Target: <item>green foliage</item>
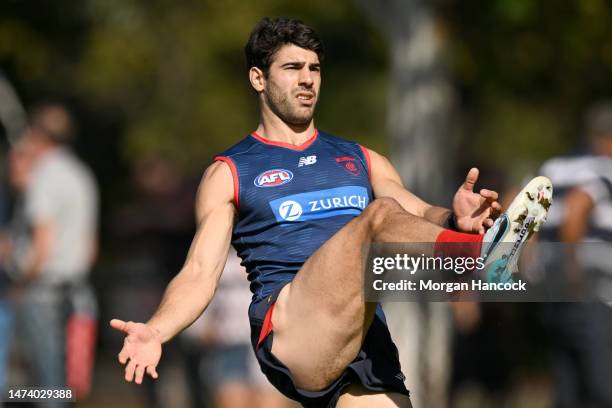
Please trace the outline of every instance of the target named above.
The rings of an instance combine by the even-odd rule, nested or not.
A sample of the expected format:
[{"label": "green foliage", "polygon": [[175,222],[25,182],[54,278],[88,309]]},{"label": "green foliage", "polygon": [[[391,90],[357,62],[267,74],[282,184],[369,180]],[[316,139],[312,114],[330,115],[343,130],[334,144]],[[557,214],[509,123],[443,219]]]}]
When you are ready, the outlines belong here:
[{"label": "green foliage", "polygon": [[[330,57],[324,64],[324,85],[318,125],[332,131],[382,139],[384,135],[384,114],[377,104],[381,98],[368,99],[364,96],[385,93],[379,89],[372,89],[372,84],[379,85],[384,74],[383,46],[379,40],[372,40],[372,31],[348,1],[335,2],[313,1],[299,7],[280,1],[181,2],[179,7],[171,1],[133,2],[96,0],[90,2],[90,11],[95,23],[78,69],[78,85],[83,94],[92,95],[103,102],[120,106],[128,118],[125,149],[128,157],[160,155],[179,161],[187,168],[201,169],[213,154],[241,138],[257,126],[257,101],[248,84],[243,47],[254,24],[265,15],[286,15],[300,17],[317,28],[328,46]],[[355,86],[349,78],[369,77],[368,85]],[[355,111],[370,121],[352,121]],[[341,100],[334,90],[347,90]],[[365,35],[366,41],[356,41],[356,34]],[[347,48],[355,52],[349,55]]]},{"label": "green foliage", "polygon": [[103,113],[113,107],[122,113],[124,132],[120,149],[128,163],[147,156],[162,156],[178,163],[186,170],[200,172],[214,154],[237,141],[257,126],[257,100],[248,83],[243,48],[253,26],[261,17],[282,15],[300,18],[316,28],[326,44],[328,55],[323,67],[324,82],[316,126],[381,149],[385,148],[386,54],[385,44],[351,0],[331,1],[316,0],[301,4],[279,0],[239,1],[91,0],[80,2],[78,7],[69,7],[72,1],[54,1],[55,6],[42,2],[38,6],[39,16],[20,2],[12,1],[1,6],[0,29],[0,61],[23,93],[36,100],[42,93],[67,95],[88,106],[90,111]]},{"label": "green foliage", "polygon": [[[181,163],[184,168],[199,172],[213,154],[231,144],[257,126],[257,100],[248,86],[242,48],[253,25],[263,16],[284,15],[301,18],[316,27],[325,41],[329,54],[323,69],[323,87],[317,117],[318,127],[359,141],[385,153],[386,149],[387,45],[353,0],[294,2],[278,0],[245,1],[145,0],[24,1],[10,0],[0,3],[0,66],[15,84],[27,103],[45,94],[68,96],[91,111],[87,128],[97,147],[104,142],[102,129],[109,128],[120,131],[120,152],[129,163],[142,156],[161,155]],[[452,77],[460,92],[459,106],[469,120],[465,137],[467,154],[492,163],[503,163],[512,148],[533,164],[580,141],[579,112],[592,101],[612,94],[612,5],[604,0],[567,1],[545,0],[457,0],[439,3],[441,33],[446,33]]]},{"label": "green foliage", "polygon": [[612,24],[612,4],[604,0],[567,1],[545,0],[506,0],[478,1],[454,1],[443,9],[451,34],[449,38],[454,79],[462,93],[462,109],[468,112],[473,120],[466,136],[467,146],[478,146],[474,150],[479,158],[492,164],[504,165],[519,156],[532,163],[537,163],[549,156],[564,151],[581,142],[581,112],[594,100],[612,97]]}]

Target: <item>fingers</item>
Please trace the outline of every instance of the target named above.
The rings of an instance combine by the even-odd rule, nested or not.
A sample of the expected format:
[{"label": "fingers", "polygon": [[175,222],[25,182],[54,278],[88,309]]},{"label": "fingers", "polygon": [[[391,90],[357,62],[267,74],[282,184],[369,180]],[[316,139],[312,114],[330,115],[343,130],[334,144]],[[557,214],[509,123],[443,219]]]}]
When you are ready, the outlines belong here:
[{"label": "fingers", "polygon": [[483,235],[486,231],[486,229],[490,228],[494,225],[494,221],[491,217],[492,217],[493,212],[490,208],[485,211],[484,215],[484,219],[483,219],[481,224],[478,227],[478,233]]},{"label": "fingers", "polygon": [[136,368],[136,363],[131,359],[128,364],[125,370],[125,380],[128,382],[132,382]]},{"label": "fingers", "polygon": [[473,191],[475,185],[477,181],[479,174],[479,170],[476,168],[471,168],[467,174],[465,181],[461,187],[469,191]]},{"label": "fingers", "polygon": [[128,324],[129,323],[118,319],[112,319],[110,322],[110,326],[115,329],[127,333]]},{"label": "fingers", "polygon": [[496,210],[500,210],[502,209],[501,205],[497,200],[499,196],[497,192],[492,190],[485,189],[481,189],[480,192],[481,197],[485,199],[485,202],[490,202],[491,207]]},{"label": "fingers", "polygon": [[126,363],[128,359],[128,353],[124,346],[118,356],[118,361],[122,364],[126,364]]},{"label": "fingers", "polygon": [[490,218],[494,220],[496,220],[500,215],[503,211],[503,209],[501,205],[499,203],[495,202],[492,206],[492,210],[490,214]]},{"label": "fingers", "polygon": [[498,198],[498,194],[496,191],[485,189],[481,189],[480,191],[480,195],[485,198],[491,201],[496,201]]},{"label": "fingers", "polygon": [[487,228],[489,228],[494,225],[494,220],[491,218],[494,211],[491,207],[484,209],[480,217],[476,227],[478,234],[483,234],[485,233]]},{"label": "fingers", "polygon": [[[130,361],[126,367],[125,372],[125,380],[129,382],[133,381],[137,384],[141,384],[144,378],[145,372],[150,375],[153,379],[157,379],[158,375],[155,366],[150,366],[146,367],[142,365],[137,364],[134,360],[130,359]],[[127,361],[127,357],[123,355],[123,349],[119,356],[119,360],[123,365]]]},{"label": "fingers", "polygon": [[146,370],[146,371],[152,378],[157,379],[158,377],[158,373],[157,375],[156,368],[153,366],[148,366]]},{"label": "fingers", "polygon": [[482,203],[480,207],[484,209],[488,207],[491,211],[491,217],[495,218],[501,213],[503,209],[500,203],[497,201],[498,197],[498,193],[492,190],[482,189],[480,191],[481,201]]},{"label": "fingers", "polygon": [[[145,372],[149,374],[152,378],[156,379],[158,378],[158,374],[154,366],[147,366],[135,363],[134,356],[130,354],[129,340],[131,336],[127,336],[124,341],[124,346],[118,355],[118,362],[124,365],[127,363],[125,370],[125,379],[128,383],[133,381],[137,384],[142,384]],[[117,319],[112,319],[110,322],[110,326],[115,329],[124,332],[128,335],[133,322],[127,322]]]},{"label": "fingers", "polygon": [[141,365],[138,365],[135,370],[135,380],[136,384],[141,384],[142,382],[145,370],[145,367]]}]

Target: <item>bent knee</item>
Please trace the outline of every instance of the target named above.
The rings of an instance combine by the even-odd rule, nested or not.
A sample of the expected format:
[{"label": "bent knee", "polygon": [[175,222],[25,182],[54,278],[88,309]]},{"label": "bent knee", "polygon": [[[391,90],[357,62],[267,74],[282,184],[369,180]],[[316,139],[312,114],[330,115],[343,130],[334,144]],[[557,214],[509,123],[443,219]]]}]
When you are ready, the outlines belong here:
[{"label": "bent knee", "polygon": [[367,206],[362,215],[368,222],[371,230],[375,231],[379,229],[381,225],[383,225],[388,218],[389,214],[400,212],[405,212],[405,211],[398,201],[390,197],[382,197],[374,200]]}]

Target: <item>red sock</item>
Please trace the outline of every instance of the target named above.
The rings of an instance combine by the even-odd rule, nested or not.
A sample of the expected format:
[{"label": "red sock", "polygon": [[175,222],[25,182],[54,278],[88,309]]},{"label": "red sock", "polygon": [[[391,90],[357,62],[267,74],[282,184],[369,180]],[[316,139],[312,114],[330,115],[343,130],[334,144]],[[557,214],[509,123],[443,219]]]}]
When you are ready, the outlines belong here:
[{"label": "red sock", "polygon": [[478,234],[468,234],[445,229],[437,236],[434,251],[434,256],[449,257],[469,257],[475,259],[480,256],[482,243],[484,235]]}]

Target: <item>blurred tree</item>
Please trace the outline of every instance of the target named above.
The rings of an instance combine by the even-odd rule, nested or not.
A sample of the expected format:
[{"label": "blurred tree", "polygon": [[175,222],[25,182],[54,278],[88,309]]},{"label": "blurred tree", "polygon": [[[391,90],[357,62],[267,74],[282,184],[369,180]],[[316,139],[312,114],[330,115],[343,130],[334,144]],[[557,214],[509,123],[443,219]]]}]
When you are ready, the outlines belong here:
[{"label": "blurred tree", "polygon": [[[321,104],[317,117],[318,126],[381,147],[384,136],[383,104],[385,91],[380,87],[385,70],[384,45],[349,1],[330,3],[320,0],[297,7],[288,6],[286,2],[267,0],[254,4],[249,2],[183,1],[178,5],[174,2],[148,1],[90,0],[88,10],[93,26],[89,42],[77,71],[77,84],[82,92],[121,107],[129,119],[126,136],[128,156],[161,154],[182,163],[186,168],[201,170],[212,155],[242,137],[257,126],[256,99],[248,84],[243,49],[246,40],[255,23],[264,15],[284,15],[297,16],[318,28],[327,46],[330,58],[324,64],[324,81]],[[356,33],[363,37],[365,41],[354,41]]]},{"label": "blurred tree", "polygon": [[[399,165],[409,184],[426,197],[438,195],[441,186],[423,184],[443,179],[422,171],[433,156],[442,165],[452,165],[449,157],[443,158],[431,147],[454,141],[445,118],[427,115],[434,108],[449,110],[441,104],[452,93],[442,80],[444,64],[439,64],[437,37],[450,49],[451,74],[459,92],[463,121],[463,157],[505,167],[519,156],[531,163],[565,149],[577,140],[578,112],[592,99],[610,96],[612,63],[612,5],[604,0],[559,2],[552,0],[426,0],[361,2],[374,14],[408,18],[405,24],[370,24],[353,0],[315,0],[302,4],[277,0],[216,2],[211,0],[136,0],[32,1],[7,0],[0,3],[0,66],[27,104],[46,94],[65,96],[83,109],[88,138],[80,147],[102,173],[117,179],[116,164],[135,156],[160,154],[182,163],[187,170],[200,171],[210,155],[242,136],[256,125],[256,104],[245,77],[242,48],[252,26],[262,15],[297,15],[320,30],[330,55],[324,66],[324,87],[316,125],[386,152],[385,114],[388,101],[393,155],[410,158]],[[400,38],[412,34],[413,42],[397,41],[389,53],[378,31]],[[409,144],[401,136],[404,128],[416,135]],[[434,144],[421,135],[437,134]],[[391,62],[390,82],[386,73],[388,58]],[[436,9],[434,14],[427,10],[431,2]],[[419,86],[429,81],[429,89]]]},{"label": "blurred tree", "polygon": [[[161,155],[180,164],[187,171],[200,172],[212,155],[245,135],[257,125],[257,100],[248,85],[243,48],[251,29],[261,17],[283,15],[301,18],[318,30],[327,46],[329,57],[324,65],[324,87],[316,121],[319,127],[358,140],[379,150],[386,151],[384,117],[386,59],[384,42],[350,0],[344,0],[331,3],[319,0],[300,5],[277,0],[219,2],[210,0],[195,1],[89,0],[75,4],[68,0],[24,2],[9,0],[0,4],[0,64],[28,103],[45,95],[68,97],[77,105],[86,107],[87,129],[99,129],[102,123],[123,135],[120,147],[124,159],[132,163],[136,157]],[[112,168],[119,158],[98,144],[114,143],[117,136],[93,130],[94,138],[89,140],[92,160],[106,160],[99,165],[102,173],[113,173]]]},{"label": "blurred tree", "polygon": [[[456,144],[451,131],[451,117],[454,101],[453,89],[443,57],[443,45],[431,0],[360,0],[361,4],[388,37],[391,65],[389,82],[391,89],[389,97],[387,114],[391,145],[391,157],[408,188],[419,196],[432,203],[450,206],[451,192],[456,188],[454,158]],[[400,360],[414,406],[443,408],[447,406],[448,398],[447,392],[450,368],[450,311],[446,303],[433,303],[429,305],[397,303],[389,302],[385,307],[400,354]]]},{"label": "blurred tree", "polygon": [[522,165],[528,168],[536,165],[548,156],[566,151],[581,141],[580,117],[585,106],[598,99],[612,97],[612,27],[612,3],[604,0],[575,1],[531,0],[458,1],[454,0],[438,0],[439,11],[447,23],[447,37],[450,44],[454,80],[461,92],[461,104],[466,118],[463,139],[464,151],[473,158],[497,166]]},{"label": "blurred tree", "polygon": [[449,205],[449,192],[455,188],[452,176],[454,169],[453,153],[456,145],[451,133],[451,115],[453,107],[453,91],[442,55],[443,48],[431,2],[427,0],[362,0],[361,4],[387,35],[390,43],[391,66],[390,79],[391,90],[388,102],[388,118],[393,160],[407,186],[419,196],[430,202]]}]

